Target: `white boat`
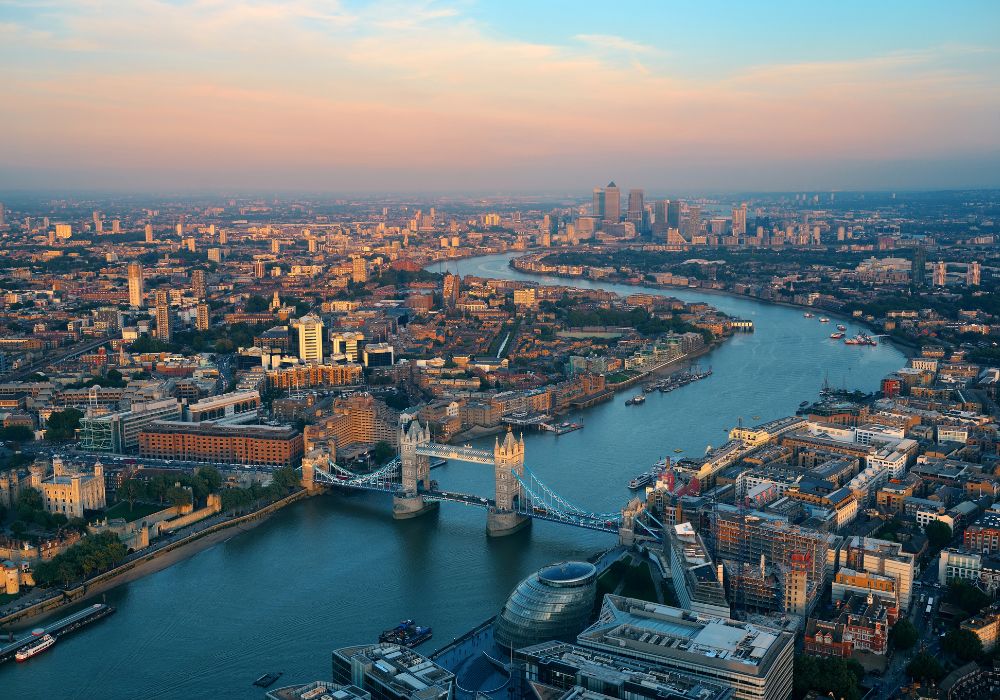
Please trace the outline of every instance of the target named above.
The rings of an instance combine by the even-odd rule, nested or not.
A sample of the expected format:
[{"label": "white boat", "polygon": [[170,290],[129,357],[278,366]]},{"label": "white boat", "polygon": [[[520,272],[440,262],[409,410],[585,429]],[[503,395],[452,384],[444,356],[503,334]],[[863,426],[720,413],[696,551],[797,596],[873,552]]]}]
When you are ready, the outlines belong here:
[{"label": "white boat", "polygon": [[15,658],[18,663],[24,662],[36,655],[48,649],[56,643],[56,638],[49,634],[45,635],[32,642],[15,653]]}]

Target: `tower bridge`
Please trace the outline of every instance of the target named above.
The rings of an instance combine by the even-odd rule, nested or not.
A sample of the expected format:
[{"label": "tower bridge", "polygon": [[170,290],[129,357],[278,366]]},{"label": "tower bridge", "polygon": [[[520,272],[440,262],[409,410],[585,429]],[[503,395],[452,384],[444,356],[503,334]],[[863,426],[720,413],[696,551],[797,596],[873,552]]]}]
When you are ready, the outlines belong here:
[{"label": "tower bridge", "polygon": [[[573,504],[539,479],[525,464],[524,440],[508,432],[503,440],[496,439],[493,451],[432,442],[429,428],[414,420],[408,427],[400,427],[398,457],[374,472],[361,474],[340,467],[324,450],[315,450],[306,455],[302,464],[302,482],[309,489],[325,486],[390,493],[393,498],[393,517],[397,519],[413,518],[435,510],[440,502],[452,502],[485,509],[487,517],[487,533],[491,536],[502,536],[517,532],[535,519],[561,523],[586,529],[618,534],[621,542],[630,544],[639,539],[662,539],[662,526],[646,510],[642,500],[633,499],[619,512],[595,512]],[[441,489],[430,477],[430,458],[439,458],[493,466],[495,487],[493,498]]]}]

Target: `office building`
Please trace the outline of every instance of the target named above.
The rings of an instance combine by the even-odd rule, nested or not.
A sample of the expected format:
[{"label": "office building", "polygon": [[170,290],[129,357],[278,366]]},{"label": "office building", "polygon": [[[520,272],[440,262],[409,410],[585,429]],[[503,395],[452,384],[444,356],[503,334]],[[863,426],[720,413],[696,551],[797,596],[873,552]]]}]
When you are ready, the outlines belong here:
[{"label": "office building", "polygon": [[690,242],[694,242],[694,238],[701,235],[701,206],[689,206],[687,216],[684,223],[684,237]]},{"label": "office building", "polygon": [[150,401],[133,401],[130,409],[102,415],[86,415],[81,419],[80,434],[80,445],[84,450],[123,453],[133,452],[138,448],[140,432],[148,425],[157,420],[176,420],[181,418],[182,412],[181,404],[173,397]]},{"label": "office building", "polygon": [[370,694],[373,700],[454,700],[456,693],[456,682],[455,675],[415,651],[399,645],[382,643],[341,648],[332,653],[332,680],[339,684],[354,686]]},{"label": "office building", "polygon": [[257,416],[261,403],[259,392],[255,390],[230,392],[205,398],[190,404],[185,409],[185,419],[190,422],[215,421],[213,422],[228,421],[232,422],[239,421],[245,422]]},{"label": "office building", "polygon": [[386,367],[394,365],[394,347],[387,343],[376,343],[374,344],[366,344],[363,348],[363,364],[367,367]]},{"label": "office building", "polygon": [[144,291],[144,274],[142,265],[138,263],[130,263],[127,268],[128,278],[129,303],[131,307],[137,309],[143,307]]},{"label": "office building", "polygon": [[169,294],[167,290],[157,290],[156,295],[156,305],[155,309],[156,319],[156,338],[167,343],[171,342],[173,330],[173,318],[169,300]]},{"label": "office building", "polygon": [[303,362],[319,364],[323,361],[323,333],[324,325],[320,317],[309,314],[299,319],[295,324],[298,334],[299,357]]},{"label": "office building", "polygon": [[619,223],[621,216],[621,208],[620,191],[616,184],[612,181],[605,188],[595,188],[593,192],[593,214],[596,220],[612,223]]},{"label": "office building", "polygon": [[634,225],[637,234],[642,235],[646,233],[646,225],[645,227],[646,214],[644,200],[644,190],[640,189],[630,189],[628,197],[628,207],[626,220]]},{"label": "office building", "polygon": [[255,464],[279,466],[297,466],[303,454],[303,438],[301,433],[288,426],[242,425],[226,425],[210,422],[194,423],[178,421],[155,421],[144,428],[139,436],[139,454],[143,457],[156,459],[235,464]]},{"label": "office building", "polygon": [[264,696],[265,700],[371,700],[371,694],[352,685],[343,685],[325,681],[314,681],[309,683],[284,686],[269,690]]},{"label": "office building", "polygon": [[365,335],[362,332],[344,331],[335,333],[331,336],[332,348],[331,353],[334,355],[341,355],[345,356],[348,362],[358,362],[361,357],[361,351],[364,346]]},{"label": "office building", "polygon": [[623,660],[623,665],[638,662],[651,664],[668,672],[677,672],[714,684],[720,684],[732,689],[736,700],[785,700],[791,696],[794,636],[790,632],[660,604],[609,595],[605,596],[598,621],[578,636],[577,645]]},{"label": "office building", "polygon": [[576,644],[552,641],[515,650],[513,656],[514,682],[520,686],[515,697],[543,697],[552,700],[604,700],[608,698],[619,700],[731,700],[734,692],[729,687],[691,676],[681,671],[666,670],[653,663],[636,660],[627,660],[588,649]]}]

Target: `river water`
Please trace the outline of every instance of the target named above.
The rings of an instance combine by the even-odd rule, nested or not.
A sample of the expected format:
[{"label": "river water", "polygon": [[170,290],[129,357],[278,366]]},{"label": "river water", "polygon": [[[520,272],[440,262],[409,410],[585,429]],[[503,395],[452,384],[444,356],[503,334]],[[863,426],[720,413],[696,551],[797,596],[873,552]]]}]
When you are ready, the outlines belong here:
[{"label": "river water", "polygon": [[[485,537],[485,512],[458,504],[442,504],[439,513],[409,521],[393,522],[388,495],[326,495],[293,505],[261,525],[143,579],[122,585],[106,594],[117,614],[59,642],[55,648],[23,665],[8,664],[0,670],[0,698],[261,698],[250,681],[267,671],[285,671],[281,682],[303,682],[331,677],[330,651],[341,646],[374,641],[379,631],[407,617],[434,627],[435,637],[421,649],[430,652],[496,612],[518,580],[548,562],[592,555],[616,543],[613,536],[540,521],[515,536],[495,540]],[[700,455],[708,444],[719,445],[739,418],[752,423],[793,414],[801,401],[815,399],[826,374],[833,385],[874,391],[883,375],[903,365],[903,355],[892,346],[849,347],[828,338],[833,326],[804,318],[801,311],[740,298],[683,290],[644,290],[707,302],[728,313],[755,321],[756,333],[737,336],[698,361],[715,374],[669,394],[651,393],[643,406],[625,407],[625,395],[572,416],[586,428],[566,435],[526,434],[526,464],[570,501],[597,511],[616,509],[628,499],[627,481],[662,456]],[[466,274],[605,288],[627,294],[644,288],[529,276],[508,268],[510,254],[453,262],[449,269]],[[432,472],[443,488],[492,495],[491,469],[454,462]],[[862,329],[848,322],[848,334]]]}]

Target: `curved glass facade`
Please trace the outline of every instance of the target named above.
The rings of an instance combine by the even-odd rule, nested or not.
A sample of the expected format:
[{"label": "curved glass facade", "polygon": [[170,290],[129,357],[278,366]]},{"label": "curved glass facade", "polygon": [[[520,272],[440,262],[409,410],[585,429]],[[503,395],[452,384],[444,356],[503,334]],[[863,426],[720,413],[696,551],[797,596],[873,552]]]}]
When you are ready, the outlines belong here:
[{"label": "curved glass facade", "polygon": [[520,582],[504,605],[495,624],[494,632],[497,643],[515,649],[551,640],[572,641],[585,627],[593,611],[596,595],[596,568],[587,562],[565,562],[546,567]]}]

